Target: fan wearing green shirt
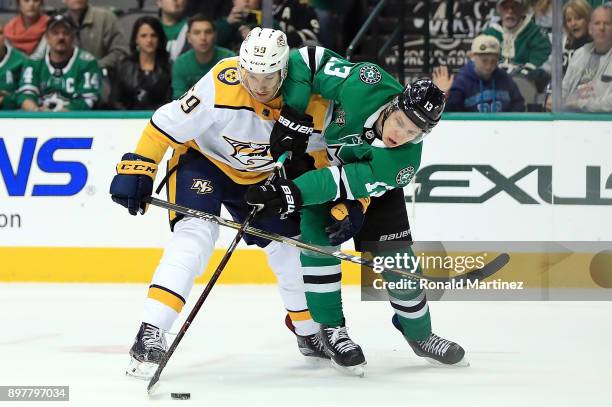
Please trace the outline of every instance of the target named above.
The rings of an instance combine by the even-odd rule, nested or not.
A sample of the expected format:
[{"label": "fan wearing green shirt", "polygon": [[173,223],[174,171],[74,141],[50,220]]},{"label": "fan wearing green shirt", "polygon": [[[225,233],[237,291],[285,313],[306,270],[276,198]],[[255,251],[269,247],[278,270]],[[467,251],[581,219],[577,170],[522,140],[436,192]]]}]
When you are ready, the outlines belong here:
[{"label": "fan wearing green shirt", "polygon": [[0,21],[0,110],[16,109],[18,107],[17,102],[17,92],[22,69],[27,59],[25,55],[5,41],[4,32],[4,24]]},{"label": "fan wearing green shirt", "polygon": [[188,23],[187,39],[192,49],[179,56],[173,65],[172,74],[172,81],[173,99],[177,99],[189,89],[206,74],[216,63],[225,58],[235,56],[235,53],[228,49],[221,47],[215,45],[216,41],[216,30],[214,22],[212,19],[202,14],[197,14],[188,19]]}]

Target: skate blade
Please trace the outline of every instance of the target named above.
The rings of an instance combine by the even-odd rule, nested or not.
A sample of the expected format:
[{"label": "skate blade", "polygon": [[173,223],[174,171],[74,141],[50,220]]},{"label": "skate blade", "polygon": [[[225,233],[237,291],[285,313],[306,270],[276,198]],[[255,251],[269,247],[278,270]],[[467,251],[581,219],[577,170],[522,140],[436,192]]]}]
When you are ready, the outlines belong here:
[{"label": "skate blade", "polygon": [[126,371],[126,375],[137,379],[144,380],[150,380],[153,376],[158,366],[157,364],[148,362],[141,362],[132,357],[129,365]]},{"label": "skate blade", "polygon": [[335,369],[344,374],[352,376],[355,376],[363,378],[365,375],[365,366],[367,363],[365,362],[361,364],[353,366],[344,366],[340,365],[331,358],[331,364]]},{"label": "skate blade", "polygon": [[429,357],[422,357],[428,362],[432,365],[438,367],[447,368],[464,367],[468,367],[471,365],[470,364],[464,356],[461,360],[454,364],[446,364]]},{"label": "skate blade", "polygon": [[330,359],[328,358],[316,356],[311,356],[303,355],[303,357],[307,365],[314,367],[318,367],[327,365],[329,363]]}]

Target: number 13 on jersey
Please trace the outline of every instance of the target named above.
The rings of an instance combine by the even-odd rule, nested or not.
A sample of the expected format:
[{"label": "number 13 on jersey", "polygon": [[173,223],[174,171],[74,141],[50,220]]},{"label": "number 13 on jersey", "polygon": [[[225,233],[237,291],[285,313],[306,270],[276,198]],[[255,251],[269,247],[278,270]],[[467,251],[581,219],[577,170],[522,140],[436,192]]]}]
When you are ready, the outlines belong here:
[{"label": "number 13 on jersey", "polygon": [[346,65],[346,62],[339,59],[335,57],[331,57],[327,63],[324,68],[324,73],[328,75],[335,76],[342,78],[346,78],[349,74],[352,67],[350,65]]}]

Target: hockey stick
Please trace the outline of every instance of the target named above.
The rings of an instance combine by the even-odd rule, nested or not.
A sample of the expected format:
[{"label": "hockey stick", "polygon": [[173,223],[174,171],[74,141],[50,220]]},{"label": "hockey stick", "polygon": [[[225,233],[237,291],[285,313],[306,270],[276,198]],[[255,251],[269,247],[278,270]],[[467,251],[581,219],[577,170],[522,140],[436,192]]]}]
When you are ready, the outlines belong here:
[{"label": "hockey stick", "polygon": [[[249,226],[247,226],[245,230],[247,234],[290,245],[294,247],[337,258],[338,259],[374,268],[375,264],[373,262],[361,257],[345,253],[339,250],[334,251],[277,234]],[[505,252],[496,257],[482,268],[473,270],[458,276],[446,278],[447,277],[423,277],[403,270],[391,268],[384,268],[384,271],[389,271],[394,272],[413,280],[418,281],[422,279],[433,281],[468,280],[472,281],[486,278],[494,274],[507,264],[509,260],[509,255]],[[223,218],[219,216],[200,211],[151,197],[144,199],[147,203],[188,216],[199,218],[216,224],[238,230],[243,226],[237,222]]]},{"label": "hockey stick", "polygon": [[[156,370],[147,387],[147,392],[150,394],[154,393],[162,371],[170,358],[174,352],[208,296],[233,253],[236,247],[245,233],[248,226],[260,209],[261,208],[253,208],[242,224],[238,224],[238,231],[206,286],[181,328]],[[282,167],[284,162],[289,157],[289,152],[285,152],[279,158],[275,164],[272,173],[266,181],[266,185],[272,183],[276,178],[278,173]]]}]

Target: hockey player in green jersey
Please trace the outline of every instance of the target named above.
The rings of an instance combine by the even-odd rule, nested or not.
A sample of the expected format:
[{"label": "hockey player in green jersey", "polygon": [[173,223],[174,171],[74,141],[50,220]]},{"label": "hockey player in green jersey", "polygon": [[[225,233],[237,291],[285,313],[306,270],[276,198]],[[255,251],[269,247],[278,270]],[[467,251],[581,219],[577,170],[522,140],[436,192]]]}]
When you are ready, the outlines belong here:
[{"label": "hockey player in green jersey", "polygon": [[75,27],[70,19],[58,13],[50,19],[47,26],[46,37],[49,46],[42,59],[28,60],[24,67],[21,78],[17,103],[26,111],[62,111],[85,110],[92,109],[100,94],[101,72],[97,62],[91,54],[74,46],[75,36]]},{"label": "hockey player in green jersey", "polygon": [[[303,122],[303,106],[312,92],[333,101],[333,110],[323,134],[330,166],[307,172],[292,181],[282,180],[271,186],[250,188],[246,196],[247,202],[273,212],[287,214],[299,210],[301,214],[301,235],[303,240],[322,246],[336,246],[353,237],[356,249],[363,252],[363,242],[403,242],[402,251],[412,255],[410,247],[411,237],[402,188],[409,183],[419,166],[423,139],[439,122],[445,103],[445,95],[430,80],[419,80],[403,88],[394,78],[373,63],[349,63],[330,51],[319,47],[307,47],[293,52],[290,58],[288,76],[283,86],[284,102],[294,108],[284,110],[271,135],[271,150],[274,157],[289,149],[295,155],[303,154],[305,139],[284,133],[283,128],[296,128],[295,124]],[[335,258],[318,256],[304,251],[301,256],[309,308],[314,320],[320,323],[323,344],[334,365],[363,376],[365,359],[361,348],[351,340],[346,331],[340,288],[341,275],[339,261]],[[457,344],[432,333],[428,305],[423,291],[419,289],[407,290],[388,290],[389,298],[394,311],[393,323],[402,333],[416,354],[438,364],[465,365],[464,350]],[[401,276],[383,272],[385,280],[397,281]],[[364,198],[372,198],[369,206]],[[316,144],[316,140],[309,140],[309,144]]]},{"label": "hockey player in green jersey", "polygon": [[27,58],[23,53],[9,45],[4,39],[3,31],[4,27],[3,23],[0,23],[0,109],[6,110],[11,109],[15,109],[18,107],[16,99],[16,94],[23,65]]}]

